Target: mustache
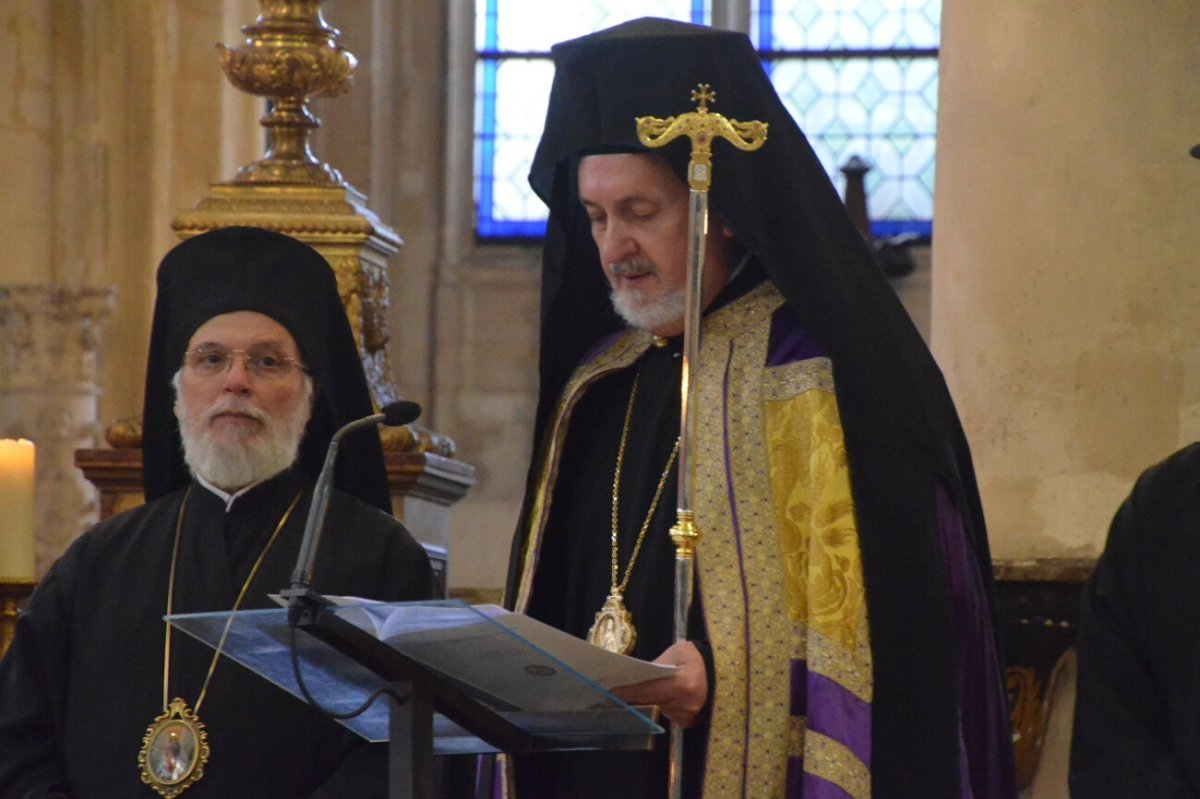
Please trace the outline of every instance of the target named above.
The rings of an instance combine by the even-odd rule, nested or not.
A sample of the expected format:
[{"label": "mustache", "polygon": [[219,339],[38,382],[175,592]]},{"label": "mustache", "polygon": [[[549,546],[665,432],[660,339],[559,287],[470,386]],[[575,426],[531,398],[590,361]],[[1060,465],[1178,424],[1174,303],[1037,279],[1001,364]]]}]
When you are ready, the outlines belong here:
[{"label": "mustache", "polygon": [[265,413],[246,402],[235,397],[229,397],[219,401],[214,405],[203,412],[202,421],[207,424],[212,422],[218,415],[227,414],[235,414],[250,418],[263,424],[267,424],[268,418]]},{"label": "mustache", "polygon": [[648,261],[638,258],[633,258],[625,261],[609,264],[609,270],[613,277],[638,276],[646,274],[657,274],[658,270],[656,265]]}]

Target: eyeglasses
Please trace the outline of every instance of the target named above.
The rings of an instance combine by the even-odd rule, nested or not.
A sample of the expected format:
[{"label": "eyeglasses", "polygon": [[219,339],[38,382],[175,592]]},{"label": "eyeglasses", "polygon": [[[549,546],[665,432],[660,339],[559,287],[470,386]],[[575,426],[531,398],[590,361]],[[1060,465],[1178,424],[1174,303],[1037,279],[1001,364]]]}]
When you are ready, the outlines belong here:
[{"label": "eyeglasses", "polygon": [[225,374],[231,367],[235,355],[241,355],[244,367],[257,378],[268,380],[283,379],[292,374],[296,368],[308,374],[308,368],[299,361],[283,354],[278,349],[268,346],[245,349],[231,349],[217,345],[212,345],[185,352],[184,357],[184,365],[199,377],[214,377]]}]

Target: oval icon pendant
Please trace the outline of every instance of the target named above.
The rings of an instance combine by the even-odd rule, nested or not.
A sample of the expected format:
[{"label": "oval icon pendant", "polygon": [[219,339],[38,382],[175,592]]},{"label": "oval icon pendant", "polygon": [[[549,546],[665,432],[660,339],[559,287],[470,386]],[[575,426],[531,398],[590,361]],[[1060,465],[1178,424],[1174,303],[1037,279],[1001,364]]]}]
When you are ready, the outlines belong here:
[{"label": "oval icon pendant", "polygon": [[148,728],[138,758],[142,780],[166,799],[173,799],[201,778],[211,753],[204,725],[181,698],[175,698],[170,705]]}]

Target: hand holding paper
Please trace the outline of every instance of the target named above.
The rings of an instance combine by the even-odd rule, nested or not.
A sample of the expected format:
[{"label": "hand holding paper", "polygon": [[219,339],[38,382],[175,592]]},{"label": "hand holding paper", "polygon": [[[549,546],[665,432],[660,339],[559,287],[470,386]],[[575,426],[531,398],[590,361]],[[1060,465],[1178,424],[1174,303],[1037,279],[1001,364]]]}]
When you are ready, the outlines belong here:
[{"label": "hand holding paper", "polygon": [[673,644],[652,663],[677,667],[676,671],[669,676],[612,689],[612,693],[626,703],[636,705],[658,705],[664,715],[674,723],[685,728],[692,725],[703,709],[707,696],[707,673],[703,659],[695,645],[688,641]]}]

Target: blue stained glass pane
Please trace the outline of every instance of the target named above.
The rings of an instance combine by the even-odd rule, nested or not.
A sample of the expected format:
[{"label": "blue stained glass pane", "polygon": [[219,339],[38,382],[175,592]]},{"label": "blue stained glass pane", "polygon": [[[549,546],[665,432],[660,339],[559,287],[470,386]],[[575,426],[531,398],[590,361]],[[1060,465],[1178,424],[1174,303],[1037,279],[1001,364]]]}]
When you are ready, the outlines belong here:
[{"label": "blue stained glass pane", "polygon": [[932,220],[872,220],[870,225],[873,236],[881,238],[886,238],[902,234],[909,233],[928,238],[932,235]]},{"label": "blue stained glass pane", "polygon": [[475,51],[482,51],[495,49],[495,40],[498,10],[496,0],[477,0],[475,18]]},{"label": "blue stained glass pane", "polygon": [[476,83],[484,89],[477,98],[476,201],[480,219],[507,222],[545,219],[545,208],[529,189],[527,179],[534,151],[543,126],[546,102],[553,75],[552,63],[544,59],[514,59],[497,62],[481,62],[477,69],[484,77]]}]

